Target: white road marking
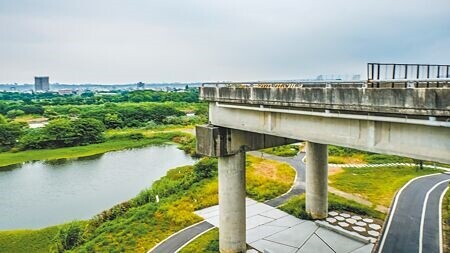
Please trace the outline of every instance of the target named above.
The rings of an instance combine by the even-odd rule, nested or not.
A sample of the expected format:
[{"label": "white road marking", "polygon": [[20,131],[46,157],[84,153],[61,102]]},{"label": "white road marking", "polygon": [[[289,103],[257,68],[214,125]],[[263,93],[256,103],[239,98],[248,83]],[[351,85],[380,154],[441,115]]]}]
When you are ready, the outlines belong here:
[{"label": "white road marking", "polygon": [[433,190],[437,188],[440,185],[446,182],[450,181],[450,179],[445,179],[447,180],[443,180],[437,183],[428,191],[427,192],[424,201],[422,210],[420,226],[419,241],[419,253],[422,253],[423,251],[423,230],[425,217],[426,211],[427,203],[429,196]]},{"label": "white road marking", "polygon": [[443,253],[443,245],[442,238],[443,240],[442,229],[443,224],[442,221],[442,205],[443,199],[446,193],[449,189],[449,187],[447,187],[442,193],[440,197],[439,204],[439,242],[440,248],[439,252],[442,253]]},{"label": "white road marking", "polygon": [[389,231],[392,220],[395,213],[398,200],[403,190],[410,184],[414,181],[421,178],[438,175],[441,175],[441,173],[437,173],[433,174],[417,177],[407,182],[399,191],[396,195],[392,207],[392,213],[389,214],[389,218],[387,223],[386,224],[386,228],[381,241],[380,247],[378,252],[382,252],[383,247],[386,240],[387,235]]},{"label": "white road marking", "polygon": [[204,231],[197,235],[187,242],[180,247],[174,252],[177,253],[185,247],[190,243],[202,235],[206,233],[215,228],[216,227],[212,227]]}]

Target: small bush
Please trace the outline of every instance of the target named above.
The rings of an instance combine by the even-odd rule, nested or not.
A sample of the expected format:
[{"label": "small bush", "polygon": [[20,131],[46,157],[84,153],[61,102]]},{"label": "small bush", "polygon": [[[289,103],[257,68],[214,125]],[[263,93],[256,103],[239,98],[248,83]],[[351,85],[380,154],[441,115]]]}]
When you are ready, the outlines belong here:
[{"label": "small bush", "polygon": [[76,221],[64,225],[61,228],[58,232],[55,238],[55,241],[54,250],[58,252],[63,252],[67,250],[70,250],[81,244],[83,242],[84,224],[84,223]]},{"label": "small bush", "polygon": [[204,158],[197,162],[194,166],[194,172],[197,177],[198,180],[214,177],[216,174],[217,176],[218,168],[218,160],[215,158]]}]

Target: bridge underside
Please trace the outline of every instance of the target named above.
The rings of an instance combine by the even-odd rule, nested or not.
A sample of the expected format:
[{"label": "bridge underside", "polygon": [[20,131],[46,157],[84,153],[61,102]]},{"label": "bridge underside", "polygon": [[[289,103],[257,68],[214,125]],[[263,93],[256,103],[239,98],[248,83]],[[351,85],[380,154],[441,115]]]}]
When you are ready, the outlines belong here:
[{"label": "bridge underside", "polygon": [[446,163],[450,163],[450,143],[447,139],[450,135],[450,128],[444,126],[434,125],[432,121],[427,122],[423,120],[418,124],[395,122],[381,120],[377,121],[376,118],[364,119],[364,116],[346,117],[329,116],[325,113],[315,115],[297,110],[279,110],[261,107],[240,106],[228,104],[210,103],[210,121],[212,125],[293,139],[309,141],[315,143],[330,144],[358,149],[371,152],[403,156],[424,160]]}]

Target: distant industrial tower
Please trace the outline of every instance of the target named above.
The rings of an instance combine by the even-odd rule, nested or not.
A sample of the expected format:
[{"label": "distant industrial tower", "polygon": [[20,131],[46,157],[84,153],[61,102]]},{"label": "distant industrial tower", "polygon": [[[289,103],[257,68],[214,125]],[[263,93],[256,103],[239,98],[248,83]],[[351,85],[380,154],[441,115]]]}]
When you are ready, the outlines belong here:
[{"label": "distant industrial tower", "polygon": [[40,77],[35,77],[35,91],[49,91],[49,77],[47,76],[44,76]]}]

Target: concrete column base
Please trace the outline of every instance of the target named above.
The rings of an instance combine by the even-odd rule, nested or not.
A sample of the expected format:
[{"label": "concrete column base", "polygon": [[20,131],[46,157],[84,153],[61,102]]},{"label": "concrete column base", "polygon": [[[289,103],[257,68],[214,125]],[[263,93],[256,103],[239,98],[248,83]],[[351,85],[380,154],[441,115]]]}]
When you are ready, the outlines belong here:
[{"label": "concrete column base", "polygon": [[234,155],[222,157],[218,158],[219,182],[219,247],[221,253],[235,253],[246,252],[246,215],[245,198],[246,194],[245,179],[245,152],[242,151]]},{"label": "concrete column base", "polygon": [[327,188],[328,168],[328,153],[326,144],[322,144],[307,142],[306,150],[307,154],[306,163],[306,211],[310,214],[313,219],[325,219],[328,215],[328,192]]}]

